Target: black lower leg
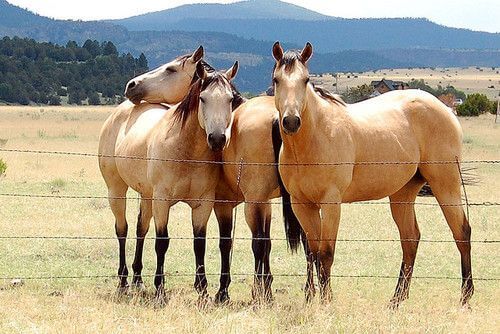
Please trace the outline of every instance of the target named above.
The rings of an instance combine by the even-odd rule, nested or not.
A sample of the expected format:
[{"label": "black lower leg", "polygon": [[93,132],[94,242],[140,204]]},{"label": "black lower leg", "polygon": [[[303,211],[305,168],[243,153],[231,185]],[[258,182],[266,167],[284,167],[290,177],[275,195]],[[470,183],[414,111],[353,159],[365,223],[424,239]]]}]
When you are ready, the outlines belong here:
[{"label": "black lower leg", "polygon": [[127,283],[128,275],[128,269],[126,265],[126,247],[127,229],[127,225],[122,229],[116,227],[116,232],[119,244],[119,262],[118,275],[120,283],[119,284],[120,288],[124,288],[128,287],[128,281]]},{"label": "black lower leg", "polygon": [[165,227],[165,230],[161,231],[157,231],[157,234],[155,244],[155,248],[157,259],[157,265],[154,282],[157,292],[157,294],[162,294],[164,291],[164,284],[165,280],[164,277],[164,267],[165,255],[168,249],[170,240],[168,236],[168,231]]},{"label": "black lower leg", "polygon": [[397,307],[402,301],[406,300],[409,296],[409,288],[412,274],[413,270],[413,265],[409,265],[402,262],[401,266],[397,285],[395,290],[394,295],[391,301],[392,306]]},{"label": "black lower leg", "polygon": [[264,292],[266,298],[271,299],[272,297],[272,286],[273,278],[270,267],[270,254],[272,245],[270,237],[269,224],[266,230],[265,235],[266,240],[264,240],[265,244],[264,245],[264,252],[263,256],[264,268]]},{"label": "black lower leg", "polygon": [[194,236],[194,248],[196,263],[196,274],[194,286],[197,292],[201,295],[207,295],[207,280],[205,270],[205,265],[204,261],[205,257],[206,241],[206,230],[204,229],[199,231],[195,231]]},{"label": "black lower leg", "polygon": [[307,239],[303,233],[302,237],[302,241],[307,264],[306,271],[306,281],[304,289],[305,294],[307,302],[311,301],[315,294],[314,277],[314,260],[313,255],[310,251]]},{"label": "black lower leg", "polygon": [[140,210],[138,218],[137,230],[136,237],[137,235],[136,246],[134,261],[132,267],[134,272],[133,283],[134,285],[139,286],[143,284],[143,280],[141,275],[142,273],[143,265],[142,261],[144,244],[145,240],[145,237],[147,233],[147,228],[145,229],[142,225],[142,210]]},{"label": "black lower leg", "polygon": [[228,219],[223,221],[219,221],[220,237],[219,246],[221,257],[221,266],[220,287],[218,292],[216,295],[216,302],[222,303],[229,300],[229,296],[228,289],[231,281],[230,270],[230,254],[232,246],[231,231],[232,233],[232,219]]},{"label": "black lower leg", "polygon": [[263,281],[263,270],[264,268],[263,257],[265,249],[265,241],[263,240],[264,236],[262,233],[259,232],[255,234],[254,233],[252,243],[252,248],[254,256],[255,266],[254,265],[255,270],[253,296],[255,298],[259,297],[262,294],[264,286]]}]

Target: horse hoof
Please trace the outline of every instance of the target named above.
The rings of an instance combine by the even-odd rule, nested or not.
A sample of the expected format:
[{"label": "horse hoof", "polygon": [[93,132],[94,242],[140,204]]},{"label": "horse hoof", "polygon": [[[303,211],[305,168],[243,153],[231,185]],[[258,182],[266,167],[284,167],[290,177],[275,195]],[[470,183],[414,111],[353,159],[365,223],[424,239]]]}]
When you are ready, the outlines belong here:
[{"label": "horse hoof", "polygon": [[208,304],[210,299],[208,293],[203,293],[198,296],[197,305],[199,309],[204,309],[206,308]]},{"label": "horse hoof", "polygon": [[310,290],[306,290],[305,293],[305,297],[306,303],[311,303],[313,300],[315,296],[315,291]]},{"label": "horse hoof", "polygon": [[134,282],[133,287],[135,292],[140,293],[144,293],[146,290],[145,284],[141,281],[137,282]]},{"label": "horse hoof", "polygon": [[129,286],[128,284],[126,285],[121,285],[117,287],[116,294],[119,296],[123,296],[128,294],[129,290]]},{"label": "horse hoof", "polygon": [[387,307],[388,307],[388,309],[392,311],[396,311],[398,310],[400,305],[402,301],[403,300],[401,300],[397,298],[392,298],[394,299],[391,299]]},{"label": "horse hoof", "polygon": [[216,305],[225,305],[225,304],[229,303],[230,299],[229,295],[227,291],[220,291],[218,292],[217,292],[214,298],[214,301]]}]

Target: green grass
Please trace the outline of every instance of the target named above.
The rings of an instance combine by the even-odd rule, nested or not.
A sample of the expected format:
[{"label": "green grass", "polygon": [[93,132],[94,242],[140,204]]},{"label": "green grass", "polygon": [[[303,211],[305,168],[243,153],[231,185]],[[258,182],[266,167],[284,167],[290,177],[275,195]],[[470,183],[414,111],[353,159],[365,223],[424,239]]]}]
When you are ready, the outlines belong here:
[{"label": "green grass", "polygon": [[[323,306],[317,299],[310,305],[305,304],[302,290],[305,279],[301,277],[284,277],[279,274],[304,274],[305,262],[302,254],[292,255],[288,253],[285,242],[277,240],[273,244],[271,263],[275,277],[273,287],[275,302],[267,307],[251,304],[253,257],[249,238],[250,233],[244,219],[242,206],[238,207],[231,287],[232,304],[222,307],[208,305],[200,310],[193,287],[195,263],[191,240],[176,240],[193,236],[189,208],[182,203],[173,208],[170,216],[169,229],[172,239],[165,263],[165,271],[173,276],[167,278],[169,302],[164,308],[154,307],[152,278],[155,268],[154,240],[146,240],[144,257],[144,271],[147,290],[146,295],[131,294],[120,298],[115,295],[116,278],[24,280],[22,286],[12,286],[9,280],[0,280],[0,333],[49,332],[107,332],[114,333],[147,332],[233,333],[260,332],[278,333],[359,332],[495,332],[499,329],[500,294],[499,281],[476,281],[476,293],[471,302],[472,311],[464,311],[459,307],[460,279],[413,279],[409,298],[397,313],[386,308],[397,280],[378,278],[332,278],[333,302]],[[115,239],[114,220],[106,200],[100,199],[14,198],[0,197],[0,237],[36,236],[61,237],[95,236],[106,238],[101,240],[41,239],[0,239],[0,277],[31,277],[115,275],[118,263],[118,244]],[[106,188],[100,176],[95,158],[0,153],[9,168],[8,176],[0,179],[1,192],[28,194],[81,196],[106,197]],[[111,109],[98,110],[91,114],[81,109],[64,109],[64,115],[49,109],[40,114],[40,119],[23,118],[25,122],[19,123],[19,113],[31,112],[1,108],[0,134],[8,140],[6,147],[96,153],[98,129]],[[338,241],[332,275],[365,275],[398,276],[401,258],[399,242],[346,242]],[[399,239],[387,205],[343,205],[339,239]],[[421,242],[417,258],[414,276],[460,277],[459,253],[452,242],[439,243]],[[500,136],[491,118],[461,119],[466,135],[475,139],[466,144],[465,159],[498,159]],[[500,217],[498,207],[471,207],[470,213],[474,241],[500,240]],[[500,278],[498,243],[473,243],[473,275],[478,278]],[[417,216],[423,239],[452,241],[451,233],[438,207],[417,206]],[[469,201],[474,202],[499,201],[500,169],[497,165],[479,165],[480,186],[468,188]],[[210,296],[217,292],[220,265],[218,240],[208,239],[206,258]],[[273,204],[272,237],[284,238],[280,207]],[[128,203],[129,236],[134,237],[138,203],[131,199]],[[74,133],[76,137],[47,140],[37,135],[41,125],[50,138],[63,132]],[[208,224],[208,237],[218,237],[217,224],[213,214]],[[131,272],[135,241],[127,242],[128,265]],[[418,200],[425,203],[436,203],[433,198]],[[148,237],[155,236],[153,225]],[[80,122],[72,121],[74,117],[82,118]],[[137,196],[130,190],[129,197]]]}]

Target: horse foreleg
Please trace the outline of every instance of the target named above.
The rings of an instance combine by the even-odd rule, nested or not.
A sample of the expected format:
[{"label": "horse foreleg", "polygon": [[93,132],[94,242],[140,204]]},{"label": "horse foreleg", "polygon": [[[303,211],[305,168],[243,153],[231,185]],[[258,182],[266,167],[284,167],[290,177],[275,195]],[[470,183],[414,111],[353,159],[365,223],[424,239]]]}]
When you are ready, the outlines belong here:
[{"label": "horse foreleg", "polygon": [[165,293],[165,288],[164,267],[165,255],[169,246],[168,223],[170,205],[171,204],[161,199],[167,197],[160,194],[155,194],[154,197],[159,199],[153,201],[153,213],[155,224],[156,233],[155,248],[157,259],[157,263],[154,281],[156,289],[156,297],[160,303],[164,303]]},{"label": "horse foreleg", "polygon": [[[329,302],[332,297],[332,293],[330,283],[331,268],[333,263],[335,248],[339,225],[341,208],[340,204],[328,204],[321,207],[322,216],[320,228],[319,247],[317,254],[317,269],[319,280],[320,292],[322,300]],[[328,199],[327,202],[340,203],[340,197],[336,196]]]},{"label": "horse foreleg", "polygon": [[309,248],[307,238],[304,231],[302,231],[302,235],[301,237],[307,264],[306,269],[306,282],[304,288],[305,295],[306,299],[306,302],[311,302],[314,297],[316,292],[314,284],[314,261],[313,256]]},{"label": "horse foreleg", "polygon": [[221,257],[221,267],[220,286],[219,290],[215,296],[215,302],[221,304],[230,300],[228,289],[231,281],[230,270],[230,254],[232,246],[232,240],[233,216],[233,205],[217,203],[214,205],[214,209],[219,225],[219,236],[220,234],[219,246]]},{"label": "horse foreleg", "polygon": [[[314,279],[314,264],[317,253],[319,249],[319,237],[320,239],[319,227],[321,222],[319,212],[319,207],[312,204],[292,204],[293,210],[299,221],[301,226],[304,231],[303,242],[307,263],[307,277],[305,287],[305,297],[307,302],[311,301],[315,294]],[[292,202],[298,203],[302,201],[298,200],[300,199],[292,198]]]},{"label": "horse foreleg", "polygon": [[209,202],[204,202],[196,206],[192,206],[192,220],[194,240],[193,244],[194,248],[196,265],[196,274],[194,286],[200,297],[204,299],[207,295],[207,280],[205,270],[206,233],[207,223],[213,207],[213,204]]},{"label": "horse foreleg", "polygon": [[254,272],[254,285],[252,289],[252,296],[255,301],[259,301],[262,298],[267,301],[272,299],[272,295],[271,286],[272,276],[269,269],[268,273],[265,273],[265,265],[268,243],[266,239],[266,208],[263,204],[245,203],[245,215],[246,221],[252,233],[252,249],[254,256],[255,265]]},{"label": "horse foreleg", "polygon": [[149,229],[150,223],[152,216],[152,200],[141,200],[140,211],[138,215],[138,218],[136,234],[136,244],[135,257],[132,266],[134,273],[133,282],[133,286],[140,290],[144,289],[144,285],[142,277],[142,273],[143,265],[142,261],[144,242]]},{"label": "horse foreleg", "polygon": [[115,187],[109,188],[108,193],[110,207],[115,217],[115,230],[119,245],[119,266],[118,270],[119,284],[118,288],[120,293],[126,291],[128,287],[128,269],[126,263],[126,240],[128,232],[128,226],[126,218],[126,200],[125,198],[128,187],[123,183]]}]

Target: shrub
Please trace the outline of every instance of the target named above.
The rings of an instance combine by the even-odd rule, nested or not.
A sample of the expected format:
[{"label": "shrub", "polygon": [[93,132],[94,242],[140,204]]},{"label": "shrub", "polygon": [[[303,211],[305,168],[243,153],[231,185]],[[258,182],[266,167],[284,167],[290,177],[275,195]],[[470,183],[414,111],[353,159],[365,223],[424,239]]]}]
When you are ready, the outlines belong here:
[{"label": "shrub", "polygon": [[0,157],[0,176],[6,175],[5,174],[7,168],[7,166],[6,162],[4,162]]},{"label": "shrub", "polygon": [[479,115],[487,112],[494,113],[496,112],[496,108],[495,103],[489,100],[486,95],[482,94],[474,93],[476,94],[471,94],[467,96],[467,98],[463,104],[457,107],[457,114],[460,116],[479,116]]}]

